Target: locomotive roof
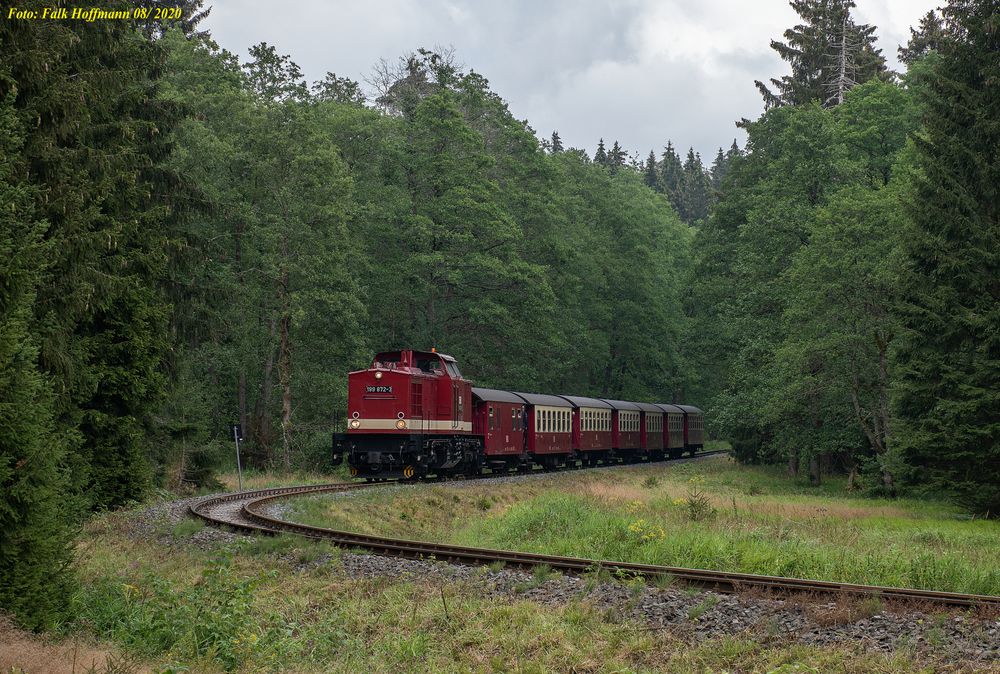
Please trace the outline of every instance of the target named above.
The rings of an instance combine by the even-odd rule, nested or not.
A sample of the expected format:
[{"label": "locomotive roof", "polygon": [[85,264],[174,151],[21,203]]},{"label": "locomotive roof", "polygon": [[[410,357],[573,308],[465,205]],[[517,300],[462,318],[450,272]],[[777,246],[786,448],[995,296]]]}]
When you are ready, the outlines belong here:
[{"label": "locomotive roof", "polygon": [[675,405],[686,413],[695,414],[705,414],[702,410],[694,406],[684,405]]},{"label": "locomotive roof", "polygon": [[517,396],[521,397],[527,403],[533,405],[540,405],[558,407],[572,407],[572,403],[561,397],[553,395],[515,392]]},{"label": "locomotive roof", "polygon": [[474,387],[472,389],[473,395],[484,401],[491,402],[498,402],[513,403],[522,405],[526,402],[519,396],[509,392],[500,390]]},{"label": "locomotive roof", "polygon": [[610,405],[613,409],[618,410],[638,410],[640,409],[636,404],[631,402],[618,400],[602,399]]},{"label": "locomotive roof", "polygon": [[634,404],[641,410],[645,412],[662,413],[662,409],[654,404],[642,402],[635,402]]},{"label": "locomotive roof", "polygon": [[560,397],[570,402],[575,407],[609,408],[611,408],[611,405],[604,401],[599,399],[579,396],[569,396],[561,395]]},{"label": "locomotive roof", "polygon": [[671,404],[657,404],[655,405],[665,412],[676,414],[685,412],[679,406]]}]

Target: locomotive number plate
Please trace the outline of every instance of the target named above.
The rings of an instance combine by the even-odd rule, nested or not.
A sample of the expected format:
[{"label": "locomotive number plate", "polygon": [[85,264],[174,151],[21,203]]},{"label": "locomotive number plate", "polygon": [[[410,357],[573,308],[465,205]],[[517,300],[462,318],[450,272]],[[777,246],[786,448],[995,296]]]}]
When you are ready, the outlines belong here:
[{"label": "locomotive number plate", "polygon": [[366,393],[392,393],[392,386],[366,386]]}]

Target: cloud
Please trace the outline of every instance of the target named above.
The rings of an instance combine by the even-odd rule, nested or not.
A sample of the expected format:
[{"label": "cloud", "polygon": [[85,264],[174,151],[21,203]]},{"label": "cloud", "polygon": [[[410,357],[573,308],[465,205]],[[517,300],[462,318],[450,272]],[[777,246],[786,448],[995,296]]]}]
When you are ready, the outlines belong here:
[{"label": "cloud", "polygon": [[[763,105],[752,80],[779,76],[788,70],[768,45],[798,19],[784,0],[701,0],[607,0],[582,3],[577,0],[486,2],[474,0],[381,0],[377,2],[298,0],[277,4],[260,0],[218,0],[206,24],[221,45],[245,56],[248,46],[264,40],[293,57],[310,80],[320,79],[328,71],[363,81],[379,58],[393,60],[420,47],[454,46],[459,61],[490,79],[492,88],[507,100],[513,113],[546,137],[557,128],[565,144],[593,151],[602,136],[644,156],[651,148],[659,152],[668,139],[685,150],[692,145],[709,162],[718,148],[744,136],[733,124],[738,118],[759,116]],[[908,39],[909,29],[935,3],[922,0],[866,0],[855,12],[858,21],[876,24],[885,56],[895,68],[896,47]]]}]

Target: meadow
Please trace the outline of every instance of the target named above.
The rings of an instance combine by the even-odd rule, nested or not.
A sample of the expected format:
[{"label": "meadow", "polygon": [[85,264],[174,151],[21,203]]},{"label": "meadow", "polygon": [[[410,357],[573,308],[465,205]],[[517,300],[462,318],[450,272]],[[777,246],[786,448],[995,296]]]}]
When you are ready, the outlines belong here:
[{"label": "meadow", "polygon": [[676,465],[665,463],[619,469],[568,473],[497,484],[471,482],[383,488],[345,498],[321,496],[293,500],[286,516],[300,522],[367,533],[397,535],[452,543],[604,559],[872,584],[1000,595],[1000,523],[970,518],[946,503],[912,499],[871,499],[849,492],[844,479],[828,478],[818,487],[791,478],[775,467],[740,466],[726,457]]},{"label": "meadow", "polygon": [[[70,672],[70,654],[96,654],[106,662],[94,670],[103,674],[257,672],[553,672],[777,673],[838,671],[846,674],[935,672],[937,666],[904,649],[890,655],[864,651],[857,646],[809,646],[776,641],[767,634],[745,633],[695,642],[606,613],[584,601],[575,600],[561,606],[542,605],[524,598],[486,596],[477,577],[443,583],[441,579],[404,580],[390,577],[358,577],[344,571],[342,550],[288,536],[203,546],[188,543],[203,527],[186,522],[160,529],[160,541],[130,536],[129,513],[110,513],[95,518],[84,533],[78,566],[82,582],[74,602],[79,618],[61,627],[61,641],[23,645],[27,638],[19,636],[23,661],[40,665],[29,672]],[[4,667],[6,655],[1,655],[0,671],[21,673]],[[976,671],[957,665],[948,671]]]},{"label": "meadow", "polygon": [[[904,646],[891,655],[867,651],[856,645],[816,646],[791,643],[754,630],[697,641],[610,614],[579,598],[562,605],[542,605],[522,595],[488,596],[478,579],[363,577],[344,569],[345,551],[290,536],[209,542],[199,539],[205,526],[196,520],[160,521],[152,534],[137,535],[134,521],[148,519],[141,511],[116,511],[94,516],[82,533],[77,551],[79,586],[73,602],[77,618],[43,640],[15,631],[0,620],[0,673],[92,671],[107,674],[206,672],[550,672],[780,673],[837,671],[845,674],[982,671],[982,665],[932,662]],[[367,532],[599,557],[904,584],[997,593],[997,523],[966,519],[945,504],[912,500],[876,501],[851,495],[837,479],[812,488],[769,469],[739,467],[724,459],[537,476],[524,480],[491,485],[483,482],[384,486],[346,498],[312,497],[288,501],[287,518]],[[337,480],[322,475],[248,475],[247,487]]]}]

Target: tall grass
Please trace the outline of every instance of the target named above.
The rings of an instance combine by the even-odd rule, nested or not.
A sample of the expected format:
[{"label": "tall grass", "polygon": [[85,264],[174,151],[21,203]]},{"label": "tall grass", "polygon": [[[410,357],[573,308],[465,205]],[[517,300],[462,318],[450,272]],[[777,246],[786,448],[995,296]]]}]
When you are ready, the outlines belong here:
[{"label": "tall grass", "polygon": [[[901,522],[886,519],[847,525],[837,520],[813,519],[797,522],[740,510],[707,523],[692,521],[686,504],[660,501],[644,513],[631,514],[624,508],[607,506],[585,496],[552,492],[512,506],[502,517],[477,519],[453,533],[452,540],[464,544],[614,560],[881,585],[900,586],[1000,595],[1000,569],[995,528],[986,523],[979,532],[973,523],[941,522],[938,529],[912,531]],[[641,533],[655,527],[663,528],[665,536],[648,536]],[[930,539],[932,548],[915,540]]]},{"label": "tall grass", "polygon": [[994,521],[969,521],[944,502],[909,499],[867,499],[847,492],[845,479],[827,479],[818,487],[788,477],[779,468],[741,467],[725,459],[609,472],[563,474],[541,481],[498,485],[426,486],[376,491],[342,499],[315,497],[295,501],[293,519],[318,525],[466,544],[605,559],[821,579],[868,584],[912,587],[1000,595],[1000,524]]}]

